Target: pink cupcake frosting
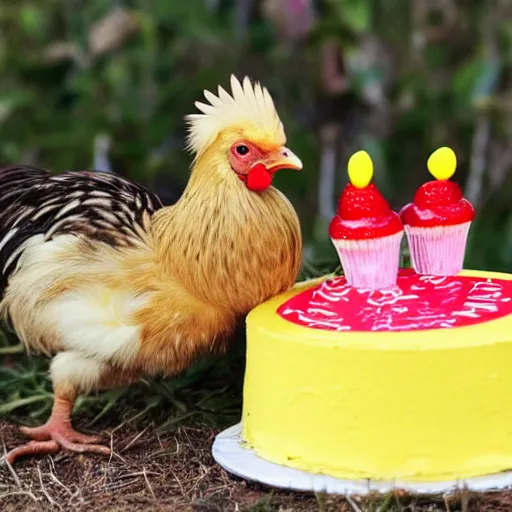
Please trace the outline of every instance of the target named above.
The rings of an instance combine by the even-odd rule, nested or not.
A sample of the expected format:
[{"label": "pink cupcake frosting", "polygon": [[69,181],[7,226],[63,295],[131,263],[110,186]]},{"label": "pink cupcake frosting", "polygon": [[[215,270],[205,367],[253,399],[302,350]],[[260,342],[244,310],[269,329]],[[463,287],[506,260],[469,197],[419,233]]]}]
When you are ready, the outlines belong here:
[{"label": "pink cupcake frosting", "polygon": [[400,212],[401,219],[404,225],[416,227],[433,227],[455,225],[459,225],[473,220],[475,215],[475,211],[471,203],[463,197],[463,194],[458,184],[447,180],[434,180],[426,183],[419,187],[415,194],[413,202],[405,206]]}]

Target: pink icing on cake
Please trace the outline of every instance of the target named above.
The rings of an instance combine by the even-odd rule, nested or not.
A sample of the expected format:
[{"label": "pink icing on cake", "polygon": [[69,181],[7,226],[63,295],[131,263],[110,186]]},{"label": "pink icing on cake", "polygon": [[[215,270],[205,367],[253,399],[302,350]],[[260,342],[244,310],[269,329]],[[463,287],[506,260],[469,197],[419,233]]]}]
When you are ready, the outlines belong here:
[{"label": "pink icing on cake", "polygon": [[344,277],[332,279],[308,289],[286,301],[278,308],[277,313],[286,320],[296,324],[316,329],[335,331],[357,331],[361,332],[388,331],[408,331],[464,327],[495,319],[512,314],[512,281],[458,276],[439,277],[418,275],[411,269],[402,269],[399,274],[396,287],[391,290],[358,290],[348,285]]}]

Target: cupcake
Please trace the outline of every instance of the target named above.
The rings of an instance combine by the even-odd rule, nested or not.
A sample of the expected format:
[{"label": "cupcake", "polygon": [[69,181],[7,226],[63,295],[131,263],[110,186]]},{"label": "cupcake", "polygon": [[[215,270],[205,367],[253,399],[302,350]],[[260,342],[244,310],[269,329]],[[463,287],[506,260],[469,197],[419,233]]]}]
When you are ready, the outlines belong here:
[{"label": "cupcake", "polygon": [[463,197],[461,189],[455,182],[449,181],[456,169],[456,156],[450,148],[442,147],[433,153],[430,157],[427,164],[429,171],[436,179],[423,184],[416,192],[413,203],[407,205],[401,210],[400,214],[407,236],[413,267],[417,273],[422,274],[445,276],[455,275],[462,271],[468,234],[471,223],[475,215],[475,211],[471,203]]},{"label": "cupcake", "polygon": [[371,183],[373,172],[373,164],[368,154],[362,150],[352,156],[348,164],[348,173],[350,182],[345,188],[339,200],[337,211],[329,226],[329,235],[337,251],[348,284],[356,288],[373,289],[390,289],[396,285],[399,263],[401,241],[403,236],[403,228],[399,215],[392,210],[375,185]]}]

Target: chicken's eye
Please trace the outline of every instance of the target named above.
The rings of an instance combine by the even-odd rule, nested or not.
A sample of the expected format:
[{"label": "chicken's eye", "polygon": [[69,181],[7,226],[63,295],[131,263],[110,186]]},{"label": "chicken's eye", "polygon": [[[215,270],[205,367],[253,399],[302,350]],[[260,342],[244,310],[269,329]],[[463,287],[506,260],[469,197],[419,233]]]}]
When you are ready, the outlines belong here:
[{"label": "chicken's eye", "polygon": [[249,153],[249,149],[248,146],[241,144],[236,147],[236,151],[239,155],[243,156]]}]

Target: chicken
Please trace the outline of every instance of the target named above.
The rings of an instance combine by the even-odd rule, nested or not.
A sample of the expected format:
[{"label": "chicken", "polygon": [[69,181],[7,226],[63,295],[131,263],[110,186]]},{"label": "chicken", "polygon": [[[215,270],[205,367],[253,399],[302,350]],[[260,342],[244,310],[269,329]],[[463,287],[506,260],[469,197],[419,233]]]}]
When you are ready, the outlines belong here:
[{"label": "chicken", "polygon": [[302,244],[299,220],[290,202],[270,182],[278,169],[301,170],[301,160],[285,147],[285,133],[268,90],[246,77],[242,82],[231,76],[231,95],[219,86],[218,95],[205,91],[206,103],[195,103],[200,113],[188,116],[188,147],[194,156],[191,174],[183,195],[174,205],[164,208],[156,195],[140,185],[111,173],[80,171],[57,175],[28,166],[12,166],[0,170],[0,311],[29,351],[51,356],[50,374],[55,397],[51,415],[45,425],[21,430],[33,440],[8,452],[7,459],[12,464],[19,456],[58,452],[61,448],[76,452],[111,453],[98,437],[81,434],[71,427],[71,412],[76,396],[96,390],[128,385],[144,375],[173,375],[186,369],[201,352],[223,352],[237,324],[254,306],[291,287],[296,281],[301,264]]}]

